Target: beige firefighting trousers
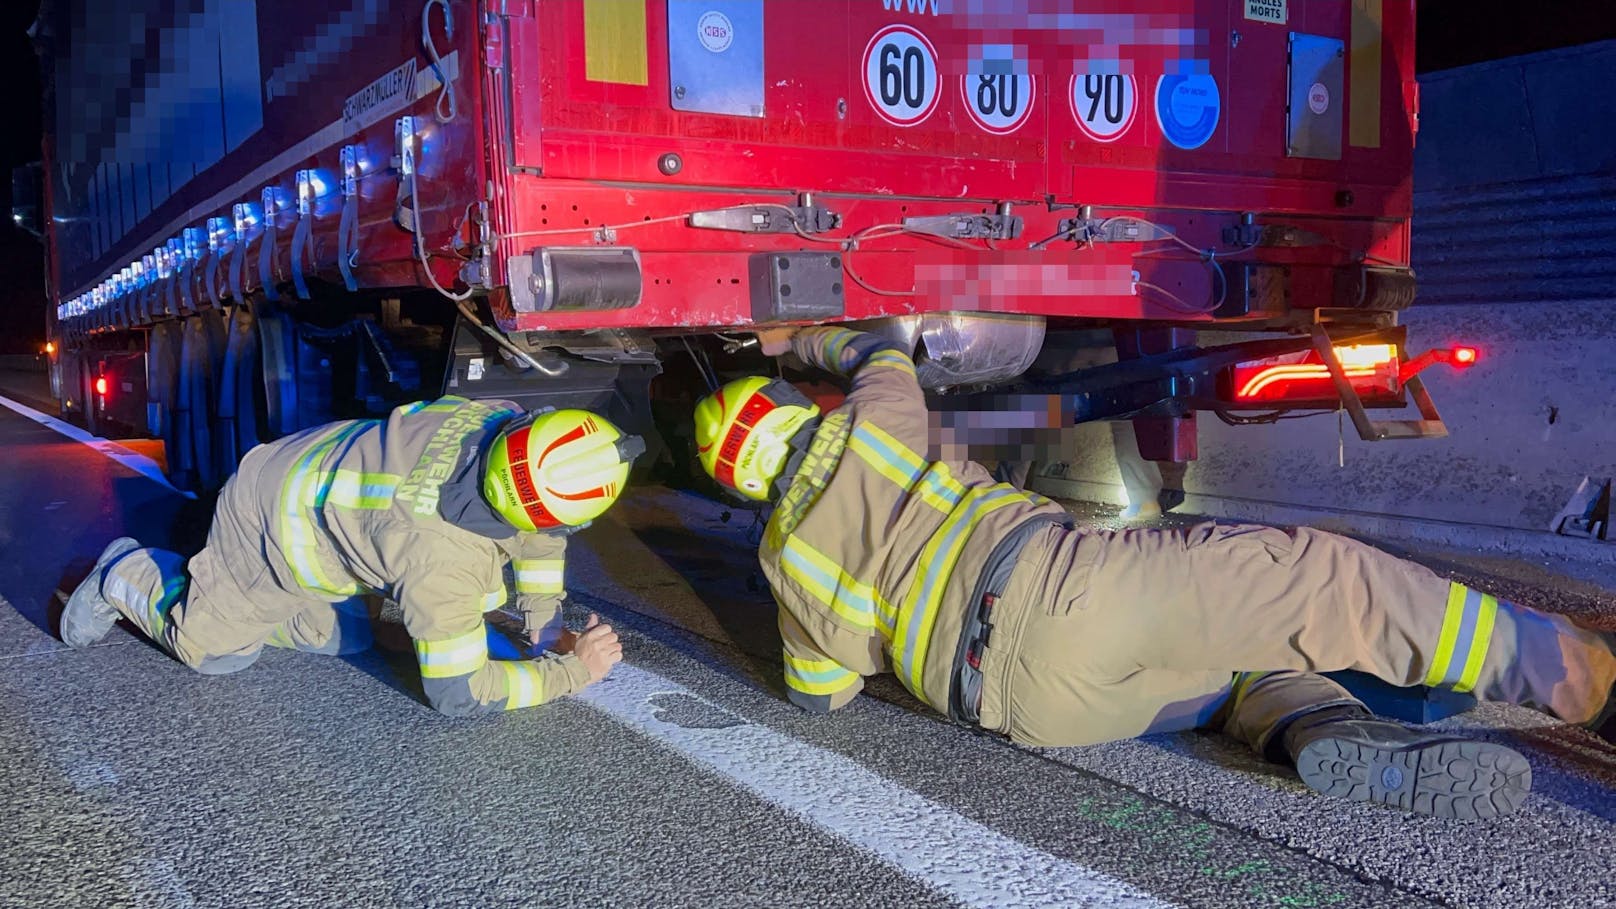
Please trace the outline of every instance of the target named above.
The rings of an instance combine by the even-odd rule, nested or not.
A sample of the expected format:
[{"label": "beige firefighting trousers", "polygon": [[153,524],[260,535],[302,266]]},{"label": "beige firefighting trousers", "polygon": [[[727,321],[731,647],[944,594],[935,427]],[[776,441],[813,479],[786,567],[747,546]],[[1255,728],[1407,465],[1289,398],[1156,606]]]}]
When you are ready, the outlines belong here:
[{"label": "beige firefighting trousers", "polygon": [[1427,685],[1471,692],[1479,699],[1531,706],[1571,723],[1588,722],[1603,708],[1616,675],[1611,636],[1447,582],[1428,569],[1340,536],[1305,528],[1288,531],[1263,526],[1202,524],[1184,531],[1073,532],[1056,526],[1039,533],[1023,548],[994,610],[994,632],[982,658],[981,725],[1033,745],[1090,744],[1205,724],[1214,718],[1260,752],[1288,720],[1324,705],[1354,702],[1344,689],[1315,673],[1353,669],[1402,686]]},{"label": "beige firefighting trousers", "polygon": [[122,614],[179,661],[205,674],[238,672],[256,660],[263,646],[287,647],[315,653],[343,655],[366,650],[373,644],[368,613],[361,597],[333,604],[302,591],[289,591],[274,579],[261,527],[248,518],[258,513],[253,496],[277,477],[262,477],[263,458],[249,457],[221,494],[205,548],[187,563],[183,555],[155,548],[138,549],[112,563],[102,582],[102,594]]}]

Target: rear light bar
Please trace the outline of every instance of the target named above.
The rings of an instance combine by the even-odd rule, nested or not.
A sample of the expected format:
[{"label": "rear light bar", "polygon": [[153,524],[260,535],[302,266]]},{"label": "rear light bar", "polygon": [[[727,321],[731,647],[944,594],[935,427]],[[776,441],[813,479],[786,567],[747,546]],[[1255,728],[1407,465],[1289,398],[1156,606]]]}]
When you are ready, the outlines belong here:
[{"label": "rear light bar", "polygon": [[[1329,368],[1316,351],[1310,350],[1235,365],[1232,371],[1233,399],[1238,403],[1265,404],[1279,402],[1332,402],[1337,395]],[[1359,395],[1377,402],[1385,400],[1400,403],[1402,382],[1398,346],[1390,343],[1333,345],[1333,349],[1347,379]]]},{"label": "rear light bar", "polygon": [[[1402,405],[1402,388],[1409,380],[1435,363],[1445,363],[1456,369],[1467,369],[1479,362],[1480,354],[1476,348],[1467,346],[1431,350],[1411,360],[1402,361],[1398,345],[1391,343],[1358,343],[1331,345],[1349,386],[1369,403]],[[1338,394],[1329,368],[1316,349],[1238,364],[1232,370],[1232,398],[1238,403],[1260,404],[1334,401]]]}]

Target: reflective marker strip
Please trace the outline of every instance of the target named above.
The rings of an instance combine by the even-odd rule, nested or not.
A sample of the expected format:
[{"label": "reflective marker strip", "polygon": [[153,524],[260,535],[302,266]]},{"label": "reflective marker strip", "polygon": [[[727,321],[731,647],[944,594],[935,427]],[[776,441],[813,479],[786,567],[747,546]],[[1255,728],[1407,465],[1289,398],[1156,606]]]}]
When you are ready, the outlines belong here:
[{"label": "reflective marker strip", "polygon": [[[1110,909],[1160,909],[1168,905],[1132,885],[1020,842],[920,795],[854,761],[752,722],[715,728],[703,723],[687,727],[668,722],[665,704],[668,696],[712,703],[672,681],[625,663],[614,667],[607,683],[590,686],[574,698],[746,791],[792,815],[797,820],[886,863],[954,901],[971,907],[1106,907]],[[917,836],[924,834],[924,848],[917,848]]]},{"label": "reflective marker strip", "polygon": [[971,533],[983,518],[997,509],[1026,499],[1011,488],[1002,485],[968,492],[962,508],[952,514],[926,544],[918,563],[926,572],[913,586],[899,613],[893,652],[898,676],[917,697],[925,698],[922,686],[922,677],[930,636],[947,582]]},{"label": "reflective marker strip", "polygon": [[538,667],[529,661],[522,660],[502,661],[493,663],[503,673],[506,690],[505,710],[513,710],[537,705],[543,701],[543,679]]},{"label": "reflective marker strip", "polygon": [[513,571],[517,594],[558,594],[564,591],[564,560],[560,559],[530,560],[516,558],[513,562]]},{"label": "reflective marker strip", "polygon": [[1348,62],[1349,86],[1348,136],[1352,147],[1367,148],[1380,148],[1382,144],[1382,96],[1384,85],[1384,12],[1382,0],[1352,0],[1350,57]]},{"label": "reflective marker strip", "polygon": [[1457,692],[1471,691],[1478,680],[1488,650],[1498,607],[1496,598],[1455,583],[1450,585],[1447,607],[1442,628],[1424,684],[1431,687],[1448,687]]},{"label": "reflective marker strip", "polygon": [[451,638],[435,641],[416,640],[414,644],[423,678],[450,678],[473,674],[489,662],[485,627],[479,623],[478,627],[464,634]]},{"label": "reflective marker strip", "polygon": [[591,2],[581,4],[583,12],[585,78],[590,81],[644,86],[648,84],[648,30],[645,4],[636,2]]},{"label": "reflective marker strip", "polygon": [[482,601],[482,611],[486,612],[498,609],[505,605],[509,599],[509,594],[502,584],[499,589],[484,594]]},{"label": "reflective marker strip", "polygon": [[818,660],[805,660],[794,657],[789,653],[784,653],[785,679],[789,687],[805,694],[816,696],[834,694],[845,689],[858,678],[858,674],[848,670],[832,659]]}]

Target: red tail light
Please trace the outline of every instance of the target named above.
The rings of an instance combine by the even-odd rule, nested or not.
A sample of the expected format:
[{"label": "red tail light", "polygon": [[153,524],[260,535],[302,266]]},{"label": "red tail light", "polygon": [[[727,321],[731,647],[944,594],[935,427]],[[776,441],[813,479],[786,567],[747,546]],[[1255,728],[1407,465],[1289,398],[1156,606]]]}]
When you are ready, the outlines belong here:
[{"label": "red tail light", "polygon": [[1443,363],[1457,370],[1464,370],[1476,365],[1480,359],[1480,352],[1476,347],[1460,345],[1447,349],[1432,349],[1402,365],[1401,376],[1404,381],[1437,363]]},{"label": "red tail light", "polygon": [[[1337,395],[1328,368],[1313,350],[1239,364],[1233,368],[1233,395],[1240,402],[1317,401],[1333,400]],[[1335,347],[1335,353],[1349,382],[1360,396],[1378,398],[1398,396],[1400,389],[1398,348],[1393,344],[1361,344]]]},{"label": "red tail light", "polygon": [[108,386],[107,379],[103,376],[96,379],[94,384],[94,388],[97,395],[103,397],[107,394]]}]

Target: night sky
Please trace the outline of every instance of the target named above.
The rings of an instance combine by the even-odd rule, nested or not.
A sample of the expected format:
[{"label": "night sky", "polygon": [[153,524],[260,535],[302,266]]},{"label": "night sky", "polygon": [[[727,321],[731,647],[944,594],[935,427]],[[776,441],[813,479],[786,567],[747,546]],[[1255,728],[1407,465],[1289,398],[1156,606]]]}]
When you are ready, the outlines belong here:
[{"label": "night sky", "polygon": [[[27,33],[37,14],[40,0],[0,0],[0,77],[7,89],[6,121],[0,127],[5,159],[0,183],[0,277],[0,354],[34,352],[43,344],[45,312],[42,247],[33,237],[14,228],[9,217],[2,216],[10,207],[10,169],[39,158],[40,137],[39,80],[36,60]],[[1418,63],[1423,72],[1520,54],[1616,37],[1616,20],[1610,0],[1544,0],[1528,6],[1516,0],[1420,0]],[[91,0],[113,6],[118,0]]]},{"label": "night sky", "polygon": [[46,309],[43,272],[43,246],[29,234],[15,228],[9,216],[12,168],[40,158],[40,82],[36,59],[27,32],[37,14],[40,0],[0,0],[0,83],[6,87],[5,121],[0,127],[4,159],[0,172],[0,273],[0,354],[37,352],[44,339]]}]

